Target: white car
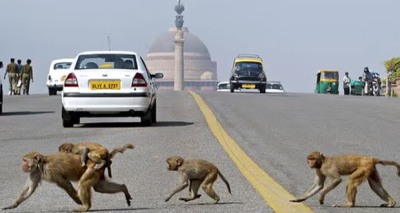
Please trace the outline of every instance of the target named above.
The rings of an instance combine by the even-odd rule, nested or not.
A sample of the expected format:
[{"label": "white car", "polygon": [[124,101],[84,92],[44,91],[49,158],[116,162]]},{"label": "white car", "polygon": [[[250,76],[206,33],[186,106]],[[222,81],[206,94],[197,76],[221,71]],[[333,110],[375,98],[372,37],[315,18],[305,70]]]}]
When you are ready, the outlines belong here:
[{"label": "white car", "polygon": [[285,93],[285,91],[281,83],[282,82],[276,81],[267,81],[266,88],[266,93]]},{"label": "white car", "polygon": [[217,91],[222,92],[230,92],[230,82],[228,81],[222,81],[218,83],[217,86]]},{"label": "white car", "polygon": [[75,124],[80,124],[80,117],[141,117],[141,121],[142,125],[149,126],[156,122],[156,86],[153,78],[162,78],[164,74],[160,73],[151,74],[148,70],[143,59],[137,53],[128,51],[92,51],[78,54],[73,63],[71,71],[65,80],[62,95],[62,121],[64,127],[71,127]]},{"label": "white car", "polygon": [[57,91],[62,91],[63,89],[64,81],[67,75],[70,71],[70,69],[71,65],[74,60],[75,59],[57,59],[52,61],[49,68],[49,72],[47,78],[47,85],[49,93],[49,95],[57,95]]}]

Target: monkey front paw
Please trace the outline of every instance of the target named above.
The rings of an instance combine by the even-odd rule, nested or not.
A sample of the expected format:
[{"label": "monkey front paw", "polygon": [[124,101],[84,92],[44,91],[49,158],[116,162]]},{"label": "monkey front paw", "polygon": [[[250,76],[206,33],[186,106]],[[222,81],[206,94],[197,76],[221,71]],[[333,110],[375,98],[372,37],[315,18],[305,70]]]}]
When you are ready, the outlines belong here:
[{"label": "monkey front paw", "polygon": [[2,210],[6,210],[16,208],[16,205],[12,205],[7,207],[2,208]]},{"label": "monkey front paw", "polygon": [[306,200],[307,199],[300,198],[296,199],[290,200],[290,202],[302,202]]},{"label": "monkey front paw", "polygon": [[391,202],[389,203],[381,204],[380,207],[390,207],[390,208],[395,206],[396,202]]},{"label": "monkey front paw", "polygon": [[319,200],[320,205],[323,205],[324,203],[324,197],[321,197]]},{"label": "monkey front paw", "polygon": [[196,196],[192,198],[193,197],[186,198],[182,198],[182,197],[178,199],[186,202],[200,198],[202,196],[199,194],[197,195]]}]

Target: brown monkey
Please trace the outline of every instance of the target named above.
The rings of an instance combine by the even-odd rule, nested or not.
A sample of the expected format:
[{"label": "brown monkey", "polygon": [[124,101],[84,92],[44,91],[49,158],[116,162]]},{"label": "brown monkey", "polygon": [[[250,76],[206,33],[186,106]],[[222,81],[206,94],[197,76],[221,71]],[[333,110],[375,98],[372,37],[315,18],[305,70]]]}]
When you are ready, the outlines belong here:
[{"label": "brown monkey", "polygon": [[110,164],[112,164],[111,163],[108,149],[101,145],[102,144],[91,142],[84,142],[76,144],[69,143],[65,143],[59,146],[59,151],[68,153],[79,154],[81,155],[81,160],[82,166],[86,166],[86,163],[88,158],[97,164],[93,168],[97,171],[105,166],[106,166],[108,170],[108,174],[111,179],[112,175]]},{"label": "brown monkey", "polygon": [[181,181],[179,185],[165,200],[165,202],[169,201],[171,197],[188,186],[189,184],[190,197],[186,198],[178,198],[186,202],[196,199],[201,196],[197,194],[200,186],[202,186],[202,188],[210,197],[214,199],[214,203],[218,203],[220,198],[213,189],[213,185],[219,175],[226,185],[230,194],[231,194],[231,191],[229,183],[215,165],[209,162],[202,160],[188,160],[184,161],[183,157],[177,156],[172,156],[166,160],[168,166],[168,170],[172,171],[176,171],[180,173],[181,177]]},{"label": "brown monkey", "polygon": [[[41,181],[42,179],[54,183],[61,188],[65,190],[72,199],[78,204],[82,204],[82,207],[75,211],[86,211],[90,209],[91,205],[91,187],[93,187],[95,191],[102,193],[114,193],[123,192],[129,207],[132,199],[127,188],[124,184],[119,184],[107,181],[104,176],[104,168],[96,172],[88,172],[91,174],[82,181],[83,177],[88,171],[87,167],[82,167],[80,157],[81,156],[69,153],[58,153],[46,156],[36,152],[30,152],[23,157],[22,170],[25,172],[30,174],[22,192],[11,206],[3,208],[3,210],[15,208],[31,196]],[[121,153],[127,148],[123,147],[114,149],[110,154],[111,159],[116,153],[121,152]],[[70,181],[79,181],[80,186],[77,193]],[[86,163],[93,168],[95,163],[90,160]]]},{"label": "brown monkey", "polygon": [[[307,162],[310,167],[316,169],[316,175],[313,186],[300,197],[289,201],[294,202],[302,202],[314,195],[322,189],[319,201],[321,205],[323,204],[325,195],[341,183],[341,176],[348,175],[348,178],[346,188],[346,195],[347,203],[340,205],[335,205],[338,207],[354,207],[356,198],[357,188],[363,181],[367,180],[371,188],[382,200],[387,202],[380,207],[393,207],[396,203],[393,198],[389,195],[383,187],[378,171],[376,168],[376,164],[397,166],[397,175],[400,176],[400,164],[393,161],[380,160],[369,156],[351,154],[327,157],[326,157],[320,152],[316,151],[310,153],[307,158]],[[331,178],[332,179],[331,184],[324,188],[324,184],[326,177]]]}]

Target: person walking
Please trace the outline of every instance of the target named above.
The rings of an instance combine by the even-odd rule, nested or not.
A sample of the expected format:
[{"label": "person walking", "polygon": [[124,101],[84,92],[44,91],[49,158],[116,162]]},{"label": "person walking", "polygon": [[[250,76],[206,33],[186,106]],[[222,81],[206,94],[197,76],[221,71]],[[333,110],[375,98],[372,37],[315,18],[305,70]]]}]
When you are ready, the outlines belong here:
[{"label": "person walking", "polygon": [[15,63],[15,59],[11,57],[10,62],[7,66],[6,71],[4,75],[4,79],[6,79],[6,75],[8,75],[9,81],[9,95],[14,95],[14,93],[16,88],[17,80],[16,75],[17,69],[17,65]]},{"label": "person walking", "polygon": [[29,59],[27,59],[27,63],[26,64],[22,66],[22,79],[23,91],[23,95],[29,95],[30,80],[33,84],[33,69],[31,65],[31,60]]},{"label": "person walking", "polygon": [[349,73],[347,72],[345,72],[345,77],[343,79],[343,85],[344,91],[344,95],[349,95],[350,93],[351,82],[351,78],[349,77]]},{"label": "person walking", "polygon": [[22,66],[21,61],[22,63],[21,59],[18,59],[17,62],[17,67],[16,82],[17,80],[15,91],[15,95],[20,95],[21,88],[22,84]]}]

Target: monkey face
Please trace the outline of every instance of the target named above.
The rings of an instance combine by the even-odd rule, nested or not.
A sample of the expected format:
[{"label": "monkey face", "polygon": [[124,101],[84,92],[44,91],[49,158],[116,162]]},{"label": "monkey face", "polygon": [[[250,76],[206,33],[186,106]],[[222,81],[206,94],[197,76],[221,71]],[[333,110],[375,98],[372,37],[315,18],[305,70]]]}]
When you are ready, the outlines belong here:
[{"label": "monkey face", "polygon": [[74,145],[70,143],[65,143],[59,146],[59,150],[60,152],[71,153]]},{"label": "monkey face", "polygon": [[174,156],[169,158],[168,158],[166,162],[167,162],[168,166],[168,170],[173,171],[177,171],[180,166],[182,165],[184,161],[182,157],[178,156]]},{"label": "monkey face", "polygon": [[314,158],[309,158],[308,157],[307,162],[310,168],[316,168],[316,164],[317,160]]},{"label": "monkey face", "polygon": [[324,159],[325,159],[324,155],[320,152],[315,151],[315,152],[310,153],[307,158],[307,162],[310,168],[320,168]]},{"label": "monkey face", "polygon": [[21,166],[21,167],[24,172],[29,172],[27,173],[31,172],[31,167],[29,161],[25,159],[24,158]]}]

